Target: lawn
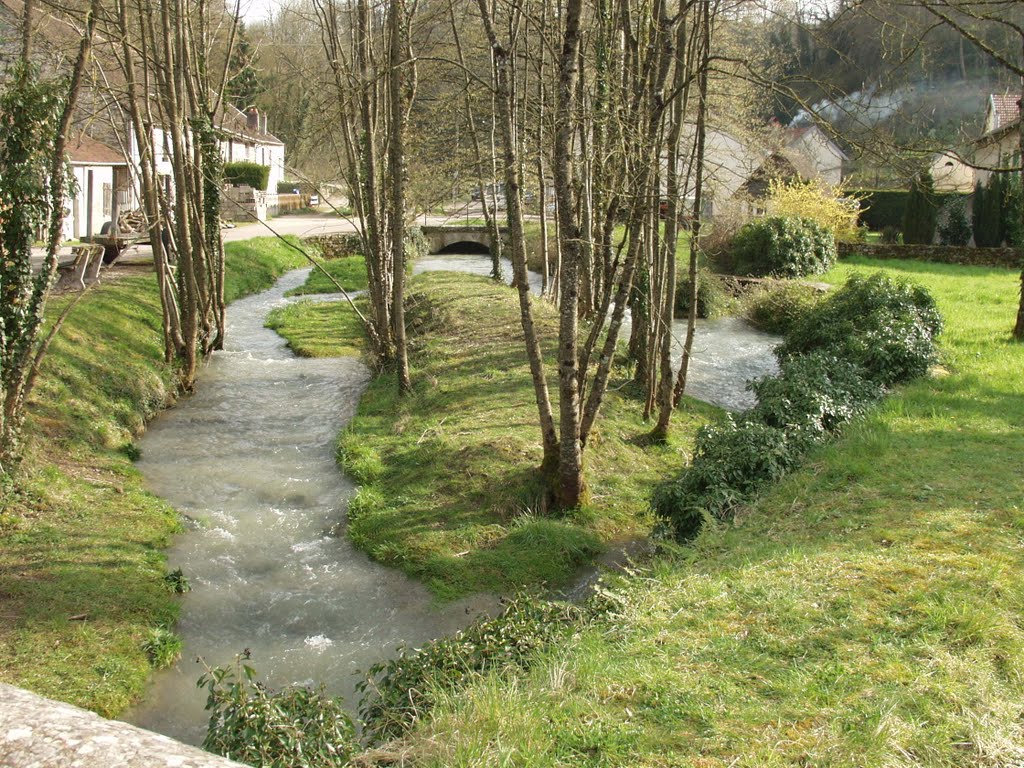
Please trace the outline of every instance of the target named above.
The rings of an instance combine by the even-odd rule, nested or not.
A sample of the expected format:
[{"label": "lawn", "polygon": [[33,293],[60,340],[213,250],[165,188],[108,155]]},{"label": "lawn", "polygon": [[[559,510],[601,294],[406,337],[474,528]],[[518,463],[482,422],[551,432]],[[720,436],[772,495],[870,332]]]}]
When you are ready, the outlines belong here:
[{"label": "lawn", "polygon": [[[143,692],[152,667],[142,646],[157,628],[173,626],[178,604],[166,584],[164,549],[180,526],[175,511],[146,491],[131,462],[134,439],[144,431],[146,421],[175,397],[175,373],[164,363],[159,301],[152,273],[106,281],[83,298],[72,311],[45,364],[30,405],[28,450],[16,485],[0,489],[0,680],[111,716],[117,715]],[[284,270],[301,265],[293,252],[271,239],[228,244],[226,295],[231,299],[269,286]],[[66,299],[54,301],[48,311],[57,313]]]},{"label": "lawn", "polygon": [[490,765],[569,766],[1004,766],[1024,761],[1024,545],[1024,377],[1024,346],[1008,341],[1017,300],[1018,278],[1013,271],[900,262],[843,262],[824,279],[838,283],[854,270],[878,269],[925,284],[936,297],[949,325],[942,340],[944,370],[893,393],[885,403],[736,518],[735,524],[707,527],[692,547],[663,553],[638,575],[616,579],[610,586],[621,602],[610,620],[549,651],[525,673],[494,672],[463,691],[452,692],[395,751],[417,766]]},{"label": "lawn", "polygon": [[[360,256],[351,256],[335,259],[323,260],[319,262],[330,275],[345,291],[352,292],[367,289],[367,274],[364,257]],[[304,284],[287,292],[286,296],[292,296],[314,294],[337,293],[338,289],[334,282],[318,269],[314,268]]]},{"label": "lawn", "polygon": [[[376,377],[364,396],[357,415],[338,443],[343,465],[361,487],[349,510],[349,537],[374,558],[424,580],[441,600],[481,591],[508,592],[521,587],[562,586],[610,544],[645,536],[652,524],[646,505],[650,484],[683,466],[696,429],[715,409],[692,401],[676,417],[676,437],[668,447],[643,448],[636,440],[651,428],[641,420],[643,403],[631,397],[624,381],[614,381],[586,457],[593,502],[585,509],[563,516],[544,511],[535,471],[541,459],[535,400],[523,347],[516,293],[487,279],[452,273],[427,273],[412,280],[409,290],[410,361],[414,390],[410,397],[398,398],[393,374]],[[274,325],[299,353],[317,353],[318,341],[309,338],[310,328],[319,325],[325,334],[342,326],[351,310],[343,304],[297,306],[291,315],[274,319]],[[537,302],[536,316],[551,357],[557,332],[557,313],[548,304]]]}]

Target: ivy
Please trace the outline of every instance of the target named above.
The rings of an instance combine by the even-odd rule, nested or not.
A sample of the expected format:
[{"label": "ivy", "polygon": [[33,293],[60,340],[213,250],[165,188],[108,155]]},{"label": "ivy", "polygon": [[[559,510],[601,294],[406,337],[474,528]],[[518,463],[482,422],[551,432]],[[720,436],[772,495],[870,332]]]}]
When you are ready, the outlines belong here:
[{"label": "ivy", "polygon": [[13,66],[10,81],[0,94],[0,472],[9,472],[20,454],[24,406],[30,386],[35,353],[51,272],[46,269],[34,276],[31,264],[31,249],[35,240],[46,236],[58,208],[63,205],[63,195],[71,191],[70,181],[52,187],[50,177],[65,102],[66,84],[42,82],[34,65],[19,62]]}]

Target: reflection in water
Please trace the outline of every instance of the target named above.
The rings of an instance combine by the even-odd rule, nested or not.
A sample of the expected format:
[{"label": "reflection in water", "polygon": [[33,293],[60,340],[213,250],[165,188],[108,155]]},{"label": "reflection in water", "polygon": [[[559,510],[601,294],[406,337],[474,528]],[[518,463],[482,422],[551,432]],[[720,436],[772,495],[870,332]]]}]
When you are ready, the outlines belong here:
[{"label": "reflection in water", "polygon": [[[698,321],[688,375],[686,394],[730,410],[742,410],[755,404],[755,397],[745,389],[746,381],[777,372],[777,364],[771,350],[782,340],[778,337],[761,332],[737,317],[709,321]],[[444,254],[423,257],[414,264],[414,274],[429,271],[455,271],[489,276],[491,267],[491,257],[474,254]],[[686,324],[685,320],[673,323],[674,348],[674,365],[679,366],[686,333]],[[542,279],[538,273],[529,272],[531,291],[539,295]],[[511,261],[503,259],[503,273],[507,282],[511,282]],[[630,328],[627,317],[619,337],[628,340]]]},{"label": "reflection in water", "polygon": [[351,417],[370,374],[360,362],[347,358],[316,360],[296,358],[277,334],[262,327],[268,310],[285,302],[284,291],[303,282],[308,269],[287,275],[271,291],[236,302],[229,309],[228,350],[215,354],[200,376],[196,394],[154,421],[141,443],[142,459],[137,463],[150,489],[195,521],[168,552],[170,569],[181,567],[194,590],[185,596],[178,631],[186,642],[182,659],[175,668],[159,674],[145,702],[128,715],[131,722],[191,743],[199,743],[205,733],[204,695],[194,684],[202,671],[194,657],[203,656],[211,665],[226,665],[243,647],[252,649],[252,664],[272,686],[321,680],[353,704],[354,671],[367,668],[401,643],[417,644],[460,629],[482,609],[490,610],[494,599],[485,597],[435,610],[429,592],[397,571],[372,562],[337,531],[353,486],[337,471],[332,448],[336,434]]}]

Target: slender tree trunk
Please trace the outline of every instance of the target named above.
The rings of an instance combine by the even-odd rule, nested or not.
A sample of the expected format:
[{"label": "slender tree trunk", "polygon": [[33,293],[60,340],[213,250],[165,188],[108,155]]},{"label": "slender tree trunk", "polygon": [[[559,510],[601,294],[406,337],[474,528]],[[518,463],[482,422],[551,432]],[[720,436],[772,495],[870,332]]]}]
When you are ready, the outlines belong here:
[{"label": "slender tree trunk", "polygon": [[582,0],[567,0],[564,11],[564,35],[558,66],[554,146],[554,178],[558,209],[562,260],[560,280],[558,365],[560,402],[559,407],[560,442],[557,499],[562,508],[575,508],[586,500],[586,490],[583,471],[580,421],[578,338],[580,277],[582,252],[580,227],[576,219],[576,202],[572,186],[573,176],[572,138],[574,129],[574,108],[581,29]]},{"label": "slender tree trunk", "polygon": [[541,471],[545,476],[552,476],[558,465],[558,442],[544,368],[543,356],[537,331],[533,321],[532,306],[526,263],[525,244],[518,159],[516,155],[514,116],[513,108],[515,96],[512,92],[509,73],[511,52],[499,42],[487,0],[478,0],[483,24],[492,49],[495,71],[496,101],[500,128],[502,136],[504,174],[508,212],[510,250],[514,273],[514,283],[518,293],[521,319],[540,422],[543,451]]},{"label": "slender tree trunk", "polygon": [[391,232],[394,272],[392,310],[394,330],[396,369],[399,393],[404,395],[411,391],[404,318],[404,295],[406,248],[405,204],[406,172],[404,141],[408,99],[408,81],[407,68],[411,65],[407,58],[406,25],[406,0],[390,0],[390,44],[389,101],[390,113],[389,166],[391,177]]}]

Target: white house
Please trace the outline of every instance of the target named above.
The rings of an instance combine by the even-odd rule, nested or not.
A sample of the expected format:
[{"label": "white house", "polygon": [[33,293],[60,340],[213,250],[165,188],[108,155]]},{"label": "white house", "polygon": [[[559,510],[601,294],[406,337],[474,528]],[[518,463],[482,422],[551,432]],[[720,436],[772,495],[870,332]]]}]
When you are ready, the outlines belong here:
[{"label": "white house", "polygon": [[934,184],[934,189],[938,192],[956,192],[968,194],[973,192],[975,184],[975,169],[969,165],[954,151],[946,151],[938,153],[932,157],[929,168]]},{"label": "white house", "polygon": [[72,138],[68,147],[68,154],[71,171],[75,182],[75,194],[64,202],[68,213],[64,222],[63,238],[76,240],[100,234],[105,224],[116,217],[124,196],[119,200],[114,190],[125,188],[128,171],[128,164],[122,152],[82,134]]},{"label": "white house", "polygon": [[816,179],[831,187],[837,186],[843,181],[845,164],[850,160],[843,150],[817,125],[793,126],[782,129],[780,154],[788,159],[806,180]]},{"label": "white house", "polygon": [[982,184],[987,184],[993,168],[1001,168],[1020,165],[1020,145],[1019,131],[1021,118],[1020,95],[994,94],[989,97],[985,123],[985,132],[975,145],[975,164],[977,168],[977,181]]},{"label": "white house", "polygon": [[[267,130],[267,117],[254,108],[245,113],[230,105],[224,105],[215,118],[215,126],[221,134],[220,149],[225,162],[246,161],[268,166],[270,170],[266,192],[258,191],[254,193],[256,199],[252,208],[258,220],[265,220],[268,209],[273,211],[277,204],[277,184],[284,180],[285,148],[283,143]],[[153,139],[156,167],[159,183],[169,195],[173,194],[173,169],[171,163],[171,145],[169,132],[162,128],[153,128]],[[129,131],[130,155],[132,168],[137,169],[141,163],[139,150],[133,132]],[[224,215],[226,219],[251,217],[234,215],[237,211],[227,210],[235,204],[230,202],[234,197],[230,192],[225,203]],[[138,207],[141,194],[138,189],[133,190],[134,205]]]}]

